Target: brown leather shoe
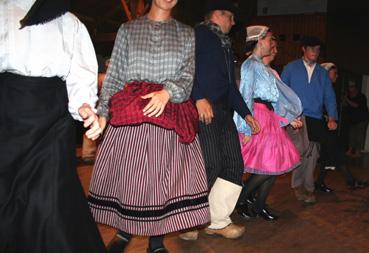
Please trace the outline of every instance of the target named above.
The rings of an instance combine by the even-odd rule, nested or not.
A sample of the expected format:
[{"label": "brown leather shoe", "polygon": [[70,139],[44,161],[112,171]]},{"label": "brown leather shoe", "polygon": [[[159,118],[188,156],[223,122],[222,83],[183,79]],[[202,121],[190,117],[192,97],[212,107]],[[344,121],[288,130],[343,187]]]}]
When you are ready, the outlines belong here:
[{"label": "brown leather shoe", "polygon": [[217,229],[205,228],[205,233],[209,235],[218,235],[228,239],[235,239],[239,238],[243,235],[245,231],[245,227],[244,226],[236,225],[232,223],[230,224],[224,228],[220,229]]},{"label": "brown leather shoe", "polygon": [[316,199],[316,198],[313,192],[307,192],[305,195],[305,197],[304,202],[310,204],[315,204],[317,202]]},{"label": "brown leather shoe", "polygon": [[191,231],[190,231],[179,234],[179,238],[183,239],[181,240],[194,241],[198,239],[199,231],[197,230],[193,230]]}]

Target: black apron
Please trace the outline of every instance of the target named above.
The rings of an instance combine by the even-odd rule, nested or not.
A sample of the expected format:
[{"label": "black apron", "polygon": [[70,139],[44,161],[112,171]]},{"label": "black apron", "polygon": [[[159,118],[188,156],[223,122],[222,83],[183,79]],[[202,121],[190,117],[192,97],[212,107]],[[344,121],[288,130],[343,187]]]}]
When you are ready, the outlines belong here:
[{"label": "black apron", "polygon": [[94,221],[91,215],[80,183],[76,171],[75,146],[75,134],[74,123],[68,111],[68,97],[65,83],[59,78],[26,77],[3,72],[0,76],[0,253],[103,253],[105,249]]}]

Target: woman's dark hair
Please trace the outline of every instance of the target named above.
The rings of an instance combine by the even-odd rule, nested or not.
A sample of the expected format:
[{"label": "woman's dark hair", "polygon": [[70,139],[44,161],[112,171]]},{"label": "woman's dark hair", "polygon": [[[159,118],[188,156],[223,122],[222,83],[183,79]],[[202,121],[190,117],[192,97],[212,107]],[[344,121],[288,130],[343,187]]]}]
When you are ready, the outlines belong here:
[{"label": "woman's dark hair", "polygon": [[258,41],[256,40],[254,41],[250,41],[246,42],[245,49],[247,55],[253,54],[252,53],[256,46]]},{"label": "woman's dark hair", "polygon": [[334,65],[330,68],[329,69],[328,71],[337,69],[336,65]]}]

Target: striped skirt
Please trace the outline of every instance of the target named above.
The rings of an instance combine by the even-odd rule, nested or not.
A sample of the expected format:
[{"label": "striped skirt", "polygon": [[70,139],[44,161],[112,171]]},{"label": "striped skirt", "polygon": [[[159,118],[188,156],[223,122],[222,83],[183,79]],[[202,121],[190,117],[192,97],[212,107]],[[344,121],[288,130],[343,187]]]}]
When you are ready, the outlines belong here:
[{"label": "striped skirt", "polygon": [[96,222],[106,224],[131,234],[149,236],[166,234],[207,223],[209,219],[208,200],[207,201],[208,190],[204,164],[198,138],[189,144],[183,144],[178,141],[178,135],[173,131],[150,124],[145,123],[138,126],[130,126],[114,127],[109,125],[105,134],[104,139],[99,148],[90,186],[89,203]]}]

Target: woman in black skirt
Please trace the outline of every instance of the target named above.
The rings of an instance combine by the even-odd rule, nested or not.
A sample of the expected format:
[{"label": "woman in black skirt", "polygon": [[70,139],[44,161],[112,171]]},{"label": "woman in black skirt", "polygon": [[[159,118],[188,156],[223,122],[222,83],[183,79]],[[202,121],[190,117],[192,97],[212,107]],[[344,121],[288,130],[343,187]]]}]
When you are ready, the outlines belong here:
[{"label": "woman in black skirt", "polygon": [[68,5],[66,0],[24,1],[0,1],[0,162],[0,253],[104,253],[105,249],[90,211],[76,172],[74,118],[80,120],[79,111],[85,119],[85,126],[93,124],[87,135],[97,135],[101,132],[95,115],[91,109],[97,99],[97,66],[95,53],[86,28],[74,15],[68,12]]}]

